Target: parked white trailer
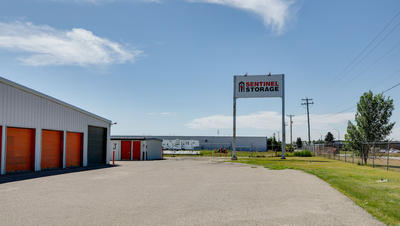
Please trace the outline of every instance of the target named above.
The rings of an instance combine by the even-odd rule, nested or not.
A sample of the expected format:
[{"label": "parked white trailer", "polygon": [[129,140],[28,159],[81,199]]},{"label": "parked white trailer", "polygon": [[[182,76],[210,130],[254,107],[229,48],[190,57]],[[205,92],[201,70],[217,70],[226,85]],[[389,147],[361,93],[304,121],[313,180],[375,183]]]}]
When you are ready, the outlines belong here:
[{"label": "parked white trailer", "polygon": [[172,140],[168,140],[164,139],[162,143],[162,146],[164,150],[193,150],[198,147],[199,147],[199,141],[197,140],[182,140],[178,139]]},{"label": "parked white trailer", "polygon": [[181,149],[184,150],[193,150],[197,147],[199,147],[199,141],[197,140],[181,140]]},{"label": "parked white trailer", "polygon": [[172,150],[173,148],[173,144],[171,140],[163,140],[162,143],[162,148],[165,150]]},{"label": "parked white trailer", "polygon": [[175,150],[180,150],[181,148],[181,141],[178,139],[174,140],[172,142],[172,149]]}]

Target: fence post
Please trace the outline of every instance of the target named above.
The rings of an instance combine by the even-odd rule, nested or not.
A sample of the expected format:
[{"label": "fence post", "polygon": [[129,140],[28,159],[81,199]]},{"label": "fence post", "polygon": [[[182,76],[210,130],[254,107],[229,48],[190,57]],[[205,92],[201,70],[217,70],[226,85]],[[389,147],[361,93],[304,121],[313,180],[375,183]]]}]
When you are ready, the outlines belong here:
[{"label": "fence post", "polygon": [[336,160],[336,153],[333,148],[331,148],[333,156],[333,159]]},{"label": "fence post", "polygon": [[363,166],[364,162],[364,144],[362,144],[361,151],[361,163]]},{"label": "fence post", "polygon": [[323,145],[323,150],[328,159],[330,159],[330,154]]},{"label": "fence post", "polygon": [[374,165],[375,153],[375,143],[373,143],[373,148],[372,146],[373,151],[372,149],[373,158],[372,159],[373,163],[372,164],[374,169]]},{"label": "fence post", "polygon": [[347,150],[344,151],[345,157],[345,162],[347,162]]},{"label": "fence post", "polygon": [[389,141],[388,139],[387,148],[387,170],[388,172],[389,164],[389,152],[390,146]]},{"label": "fence post", "polygon": [[333,148],[330,148],[330,150],[332,150],[333,159],[336,160],[336,153]]},{"label": "fence post", "polygon": [[354,148],[352,151],[352,162],[354,165]]}]

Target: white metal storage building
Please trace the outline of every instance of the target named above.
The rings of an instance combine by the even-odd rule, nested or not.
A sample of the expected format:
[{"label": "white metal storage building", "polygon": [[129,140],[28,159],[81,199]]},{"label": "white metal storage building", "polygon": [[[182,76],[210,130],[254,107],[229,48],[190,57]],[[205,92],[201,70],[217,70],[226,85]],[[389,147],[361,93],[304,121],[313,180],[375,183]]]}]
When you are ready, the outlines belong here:
[{"label": "white metal storage building", "polygon": [[110,138],[110,129],[111,121],[36,91],[8,80],[0,77],[0,146],[1,160],[0,162],[1,174],[20,171],[38,171],[43,169],[64,168],[79,166],[86,166],[102,164],[106,164],[109,160]]},{"label": "white metal storage building", "polygon": [[110,156],[114,154],[111,152],[115,152],[115,160],[159,160],[163,159],[162,146],[162,140],[157,138],[152,138],[133,136],[111,136],[111,144],[112,146]]}]

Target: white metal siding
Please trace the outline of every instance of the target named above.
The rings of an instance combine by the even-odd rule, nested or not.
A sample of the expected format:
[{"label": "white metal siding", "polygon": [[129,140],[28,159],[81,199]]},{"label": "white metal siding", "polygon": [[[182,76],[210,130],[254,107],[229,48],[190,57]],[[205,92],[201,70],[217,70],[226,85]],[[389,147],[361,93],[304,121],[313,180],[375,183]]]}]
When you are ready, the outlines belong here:
[{"label": "white metal siding", "polygon": [[162,141],[156,140],[146,140],[147,149],[148,157],[149,160],[158,160],[162,159]]},{"label": "white metal siding", "polygon": [[147,151],[147,142],[145,141],[141,141],[141,149],[140,156],[140,160],[148,160],[144,158],[146,157],[145,154]]},{"label": "white metal siding", "polygon": [[[110,123],[77,110],[69,106],[64,105],[43,97],[9,85],[4,83],[0,83],[0,126],[30,128],[36,129],[36,137],[35,170],[40,170],[41,132],[42,129],[77,132],[84,133],[83,152],[83,165],[87,166],[87,139],[88,125],[107,128],[107,155],[106,157],[107,163],[110,158],[109,154],[111,146],[110,141]],[[2,155],[2,163],[5,162]],[[2,172],[4,175],[4,168]],[[4,165],[2,164],[2,169]]]},{"label": "white metal siding", "polygon": [[[116,161],[119,160],[117,161],[121,160],[121,141],[118,141],[115,140],[111,141],[111,147],[113,147],[109,150],[111,150],[110,156],[110,160],[112,160],[112,152],[115,151],[115,158]],[[115,146],[115,150],[114,149],[114,144]]]},{"label": "white metal siding", "polygon": [[0,116],[1,124],[7,124],[8,126],[12,126],[28,128],[37,128],[38,126],[44,129],[59,130],[64,130],[75,132],[86,132],[88,124],[89,125],[108,128],[110,123],[88,116],[90,115],[85,114],[46,99],[23,91],[2,83],[0,83]]}]

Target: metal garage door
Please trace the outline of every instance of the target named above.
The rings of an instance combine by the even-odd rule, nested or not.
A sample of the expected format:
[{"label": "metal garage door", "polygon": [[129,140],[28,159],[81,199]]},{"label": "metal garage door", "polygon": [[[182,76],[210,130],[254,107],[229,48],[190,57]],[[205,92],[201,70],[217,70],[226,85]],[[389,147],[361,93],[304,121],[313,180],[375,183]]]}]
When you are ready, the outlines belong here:
[{"label": "metal garage door", "polygon": [[42,140],[41,163],[41,169],[43,169],[62,168],[63,152],[63,132],[61,131],[42,130]]},{"label": "metal garage door", "polygon": [[121,141],[121,160],[131,160],[131,141]]},{"label": "metal garage door", "polygon": [[67,132],[66,145],[66,167],[73,167],[82,166],[83,145],[83,134],[81,133]]},{"label": "metal garage door", "polygon": [[7,128],[6,157],[6,172],[25,171],[34,170],[35,150],[35,129],[15,128]]},{"label": "metal garage door", "polygon": [[133,141],[133,160],[140,160],[141,144],[141,142],[139,141]]},{"label": "metal garage door", "polygon": [[88,129],[88,165],[93,165],[106,164],[106,160],[107,144],[106,140],[107,138],[107,128],[89,126]]}]

